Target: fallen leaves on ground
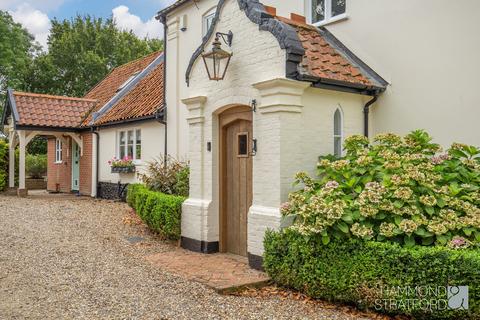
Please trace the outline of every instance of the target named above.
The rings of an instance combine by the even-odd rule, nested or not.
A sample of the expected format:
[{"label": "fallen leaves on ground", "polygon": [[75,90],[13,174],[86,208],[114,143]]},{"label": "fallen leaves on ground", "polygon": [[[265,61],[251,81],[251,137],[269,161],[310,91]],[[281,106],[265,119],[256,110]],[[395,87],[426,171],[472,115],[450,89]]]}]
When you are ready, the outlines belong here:
[{"label": "fallen leaves on ground", "polygon": [[141,219],[135,213],[133,210],[130,210],[123,218],[122,220],[123,224],[128,225],[140,225],[143,223]]},{"label": "fallen leaves on ground", "polygon": [[305,304],[316,306],[326,309],[336,310],[350,316],[366,317],[377,320],[407,320],[410,318],[401,316],[393,317],[373,312],[366,312],[358,310],[351,306],[341,305],[337,305],[320,300],[314,299],[300,292],[280,287],[273,285],[260,288],[252,288],[248,287],[242,290],[231,293],[231,295],[235,296],[259,298],[265,298],[278,297],[282,300],[286,300],[289,299],[303,302]]}]

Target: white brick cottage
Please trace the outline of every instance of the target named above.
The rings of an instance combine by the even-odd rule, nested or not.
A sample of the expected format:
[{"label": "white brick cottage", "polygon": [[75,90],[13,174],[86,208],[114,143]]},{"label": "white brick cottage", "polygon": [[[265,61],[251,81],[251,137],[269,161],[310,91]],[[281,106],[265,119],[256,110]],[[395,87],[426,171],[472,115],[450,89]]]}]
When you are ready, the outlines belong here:
[{"label": "white brick cottage", "polygon": [[[295,173],[301,169],[314,173],[318,156],[322,154],[341,153],[341,142],[344,136],[365,133],[368,116],[365,111],[386,88],[387,82],[361,61],[325,29],[318,29],[302,22],[301,17],[294,16],[290,19],[276,17],[273,8],[265,7],[256,0],[206,0],[202,1],[179,1],[158,14],[166,27],[166,97],[169,131],[168,146],[170,154],[181,156],[186,153],[191,165],[190,198],[184,203],[182,215],[182,246],[192,250],[208,253],[220,251],[248,256],[252,267],[261,267],[264,231],[268,228],[277,229],[280,225],[281,217],[279,206],[287,199]],[[223,48],[233,53],[225,78],[221,81],[210,81],[201,54],[209,50],[216,33],[233,33],[232,47],[222,42]],[[208,28],[199,27],[201,22],[208,24]]]}]

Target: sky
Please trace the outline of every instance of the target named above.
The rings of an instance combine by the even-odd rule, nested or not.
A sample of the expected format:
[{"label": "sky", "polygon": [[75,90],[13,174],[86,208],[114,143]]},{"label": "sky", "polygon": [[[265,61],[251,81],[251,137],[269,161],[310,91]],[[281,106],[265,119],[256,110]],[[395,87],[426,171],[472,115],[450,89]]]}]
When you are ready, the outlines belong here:
[{"label": "sky", "polygon": [[50,26],[50,19],[56,18],[60,20],[69,19],[77,14],[89,14],[93,16],[107,18],[113,16],[119,28],[126,30],[132,30],[138,37],[159,38],[163,38],[163,28],[160,22],[154,19],[155,14],[160,10],[176,0],[0,0],[0,10],[6,10],[11,14],[15,22],[21,23],[35,38],[42,46],[46,49]]}]

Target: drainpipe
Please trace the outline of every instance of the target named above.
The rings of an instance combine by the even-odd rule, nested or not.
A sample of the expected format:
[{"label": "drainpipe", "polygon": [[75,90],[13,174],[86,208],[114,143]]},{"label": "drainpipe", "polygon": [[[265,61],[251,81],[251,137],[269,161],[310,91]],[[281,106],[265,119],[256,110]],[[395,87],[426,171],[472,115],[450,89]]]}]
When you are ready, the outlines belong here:
[{"label": "drainpipe", "polygon": [[164,39],[163,48],[164,62],[163,60],[164,66],[163,75],[164,79],[163,90],[163,98],[164,102],[163,109],[163,118],[159,122],[163,124],[165,129],[164,134],[164,166],[167,167],[168,149],[168,136],[167,113],[166,91],[167,83],[167,33],[168,29],[166,15],[161,16],[156,18],[163,24],[164,28]]},{"label": "drainpipe", "polygon": [[92,157],[92,168],[94,168],[94,170],[92,170],[93,175],[92,176],[92,185],[91,196],[97,198],[98,198],[98,186],[99,166],[99,162],[98,160],[99,156],[100,138],[99,133],[94,129],[96,128],[92,127],[91,130],[92,135],[95,135],[95,139],[92,139],[92,149],[94,153]]},{"label": "drainpipe", "polygon": [[373,96],[371,100],[368,101],[364,107],[363,111],[364,115],[364,134],[368,139],[369,135],[369,118],[370,106],[374,104],[378,99],[378,96]]}]

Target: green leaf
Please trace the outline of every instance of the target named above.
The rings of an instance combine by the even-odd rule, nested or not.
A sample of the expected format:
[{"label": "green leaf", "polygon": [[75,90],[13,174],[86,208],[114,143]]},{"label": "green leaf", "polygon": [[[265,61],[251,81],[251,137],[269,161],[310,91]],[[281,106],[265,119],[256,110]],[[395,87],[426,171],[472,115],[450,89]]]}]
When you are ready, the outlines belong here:
[{"label": "green leaf", "polygon": [[348,234],[349,233],[349,229],[348,225],[343,222],[338,222],[337,225],[339,229],[343,232]]},{"label": "green leaf", "polygon": [[412,236],[405,236],[404,238],[404,242],[406,246],[407,247],[411,247],[415,246],[416,243],[414,237]]},{"label": "green leaf", "polygon": [[404,204],[404,202],[399,200],[397,200],[392,204],[397,208],[402,208]]},{"label": "green leaf", "polygon": [[415,234],[416,234],[423,237],[424,235],[425,237],[425,232],[426,230],[422,227],[418,228],[415,232]]},{"label": "green leaf", "polygon": [[461,158],[468,158],[468,155],[462,151],[461,151],[457,149],[450,149],[449,151],[450,155]]},{"label": "green leaf", "polygon": [[425,210],[429,215],[433,215],[435,212],[434,208],[429,206],[427,206],[426,208],[425,206]]},{"label": "green leaf", "polygon": [[437,197],[437,203],[440,208],[444,208],[446,205],[445,200],[443,198],[439,197],[438,199]]},{"label": "green leaf", "polygon": [[427,238],[422,238],[422,245],[427,246],[428,246],[432,245],[434,241],[434,237],[425,237]]},{"label": "green leaf", "polygon": [[354,191],[357,193],[361,193],[362,191],[362,187],[359,185],[355,187]]},{"label": "green leaf", "polygon": [[475,240],[478,242],[480,242],[480,232],[475,232]]},{"label": "green leaf", "polygon": [[471,236],[472,234],[475,230],[475,228],[471,227],[466,227],[468,228],[464,228],[462,229],[466,236]]},{"label": "green leaf", "polygon": [[357,180],[356,178],[353,178],[349,180],[345,183],[348,187],[352,187],[356,184]]},{"label": "green leaf", "polygon": [[347,223],[352,224],[353,222],[353,218],[351,213],[346,213],[348,214],[344,214],[342,217],[342,220],[346,222]]},{"label": "green leaf", "polygon": [[437,240],[441,245],[445,245],[448,241],[448,237],[445,235],[439,235],[437,236]]},{"label": "green leaf", "polygon": [[403,218],[399,216],[395,216],[394,218],[395,224],[399,226],[401,222],[403,219]]},{"label": "green leaf", "polygon": [[325,246],[326,245],[330,242],[330,238],[327,234],[326,236],[322,236],[322,242]]},{"label": "green leaf", "polygon": [[352,213],[352,217],[354,220],[358,220],[361,216],[360,212],[361,211],[357,210]]}]

